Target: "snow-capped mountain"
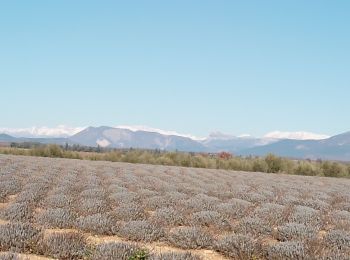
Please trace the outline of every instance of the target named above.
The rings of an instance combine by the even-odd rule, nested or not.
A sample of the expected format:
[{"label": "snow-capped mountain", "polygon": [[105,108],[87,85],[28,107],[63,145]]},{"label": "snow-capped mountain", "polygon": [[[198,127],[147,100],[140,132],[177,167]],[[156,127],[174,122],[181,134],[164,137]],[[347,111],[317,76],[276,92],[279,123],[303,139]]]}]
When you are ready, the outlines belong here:
[{"label": "snow-capped mountain", "polygon": [[224,134],[220,132],[212,132],[206,139],[201,141],[210,151],[225,151],[236,152],[241,150],[271,143],[278,141],[278,139],[270,138],[257,138],[247,135],[242,136],[240,137],[227,134]]},{"label": "snow-capped mountain", "polygon": [[17,128],[0,128],[0,133],[2,133],[10,135],[14,137],[36,138],[62,138],[69,137],[85,129],[85,127],[72,127],[63,125],[59,125],[56,127],[45,127],[47,126],[39,127]]},{"label": "snow-capped mountain", "polygon": [[116,128],[104,126],[100,127],[89,127],[82,131],[70,137],[69,140],[74,142],[90,146],[95,146],[99,145],[103,147],[120,148],[136,148],[151,149],[174,150],[191,151],[196,152],[205,150],[205,147],[199,142],[190,138],[176,135],[166,135],[151,131],[132,130],[123,128]]},{"label": "snow-capped mountain", "polygon": [[186,137],[195,140],[203,140],[207,138],[199,137],[189,134],[182,134],[175,131],[163,130],[164,129],[155,128],[147,126],[141,126],[137,125],[135,126],[123,125],[119,125],[113,128],[126,129],[135,132],[139,131],[148,132],[152,132],[157,133],[168,136],[175,136]]},{"label": "snow-capped mountain", "polygon": [[[57,129],[41,128],[35,128],[29,131],[18,130],[0,129],[0,142],[10,143],[11,142],[34,142],[63,144],[67,143],[88,146],[116,148],[129,148],[158,149],[172,151],[176,150],[194,152],[214,152],[227,151],[239,155],[265,155],[268,153],[272,153],[283,156],[300,158],[345,160],[350,161],[350,132],[331,137],[305,132],[274,132],[267,134],[262,138],[258,138],[247,135],[237,136],[215,132],[211,133],[207,138],[199,138],[191,135],[181,134],[174,131],[166,131],[159,129],[140,126],[126,126],[110,127],[106,126],[98,127],[89,127],[82,130],[78,128],[66,128],[62,126]],[[53,138],[50,136],[57,136],[60,138]],[[24,137],[19,137],[22,133]]]}]

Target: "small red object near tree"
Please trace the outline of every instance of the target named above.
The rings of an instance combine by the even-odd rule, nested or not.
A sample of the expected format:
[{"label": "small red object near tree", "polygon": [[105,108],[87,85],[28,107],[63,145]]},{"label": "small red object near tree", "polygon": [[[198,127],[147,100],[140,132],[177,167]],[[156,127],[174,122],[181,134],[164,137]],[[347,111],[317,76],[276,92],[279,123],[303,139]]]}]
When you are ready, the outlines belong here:
[{"label": "small red object near tree", "polygon": [[221,159],[227,160],[232,158],[233,156],[231,153],[227,152],[220,152],[219,154],[218,152],[218,157]]}]

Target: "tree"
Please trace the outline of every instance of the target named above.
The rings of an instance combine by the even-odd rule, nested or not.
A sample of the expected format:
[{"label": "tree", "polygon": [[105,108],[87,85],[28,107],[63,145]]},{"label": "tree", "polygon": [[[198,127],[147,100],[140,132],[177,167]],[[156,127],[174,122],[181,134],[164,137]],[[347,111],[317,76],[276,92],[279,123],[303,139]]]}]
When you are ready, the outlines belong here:
[{"label": "tree", "polygon": [[267,168],[267,172],[272,173],[277,173],[282,171],[283,169],[283,160],[279,157],[276,156],[272,154],[268,154],[265,158],[265,161],[268,167]]},{"label": "tree", "polygon": [[344,173],[342,166],[335,162],[331,163],[329,162],[324,162],[323,164],[322,162],[322,166],[323,174],[327,177],[339,177],[345,174]]}]

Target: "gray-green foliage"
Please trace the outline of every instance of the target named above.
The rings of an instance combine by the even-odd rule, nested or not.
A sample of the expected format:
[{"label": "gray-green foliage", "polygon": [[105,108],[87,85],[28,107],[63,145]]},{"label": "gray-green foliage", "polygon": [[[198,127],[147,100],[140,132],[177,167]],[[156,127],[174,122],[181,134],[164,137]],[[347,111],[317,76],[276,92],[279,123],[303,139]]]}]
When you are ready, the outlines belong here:
[{"label": "gray-green foliage", "polygon": [[3,251],[13,250],[14,251],[21,252],[36,251],[36,245],[41,235],[41,229],[37,228],[30,224],[19,223],[15,222],[16,223],[11,223],[3,225],[0,225],[0,250]]},{"label": "gray-green foliage", "polygon": [[46,236],[40,241],[39,246],[40,249],[43,254],[52,257],[62,259],[80,259],[88,254],[88,249],[85,238],[84,236],[78,233],[74,232],[61,232],[57,233],[53,233]]},{"label": "gray-green foliage", "polygon": [[278,260],[281,259],[307,259],[307,253],[304,244],[300,242],[296,241],[289,241],[285,242],[280,242],[276,244],[270,246],[267,251],[268,257],[268,259]]},{"label": "gray-green foliage", "polygon": [[217,241],[215,246],[216,250],[229,257],[233,259],[242,259],[240,260],[249,259],[257,259],[262,253],[262,251],[259,244],[255,242],[254,238],[248,235],[235,234],[231,234],[221,238]]},{"label": "gray-green foliage", "polygon": [[150,242],[159,240],[164,237],[165,233],[163,229],[160,227],[154,224],[147,221],[129,221],[122,225],[119,230],[118,234],[128,239],[135,241],[139,241]]},{"label": "gray-green foliage", "polygon": [[332,231],[328,232],[325,238],[325,241],[331,246],[339,249],[340,250],[349,250],[350,248],[350,232],[341,230],[330,230]]},{"label": "gray-green foliage", "polygon": [[181,248],[188,249],[192,249],[207,248],[211,246],[213,242],[213,240],[212,236],[208,233],[204,231],[199,228],[193,227],[179,227],[181,228],[177,228],[170,233],[168,237],[169,242],[174,245]]},{"label": "gray-green foliage", "polygon": [[75,216],[74,213],[67,209],[60,208],[56,208],[54,209],[48,209],[41,212],[36,216],[36,222],[42,225],[43,226],[54,228],[71,228],[74,224],[75,220]]},{"label": "gray-green foliage", "polygon": [[117,220],[113,214],[105,214],[97,213],[97,214],[86,216],[82,216],[77,219],[75,224],[77,228],[81,229],[81,230],[98,234],[110,235],[115,233],[115,232],[118,228],[117,224]]},{"label": "gray-green foliage", "polygon": [[34,212],[31,204],[27,203],[11,203],[2,211],[0,211],[0,217],[7,220],[12,221],[24,221],[22,222],[29,221],[33,216]]},{"label": "gray-green foliage", "polygon": [[282,241],[295,240],[302,240],[315,238],[317,234],[317,229],[313,228],[312,226],[308,226],[304,224],[296,223],[288,223],[284,225],[277,228],[277,238]]}]

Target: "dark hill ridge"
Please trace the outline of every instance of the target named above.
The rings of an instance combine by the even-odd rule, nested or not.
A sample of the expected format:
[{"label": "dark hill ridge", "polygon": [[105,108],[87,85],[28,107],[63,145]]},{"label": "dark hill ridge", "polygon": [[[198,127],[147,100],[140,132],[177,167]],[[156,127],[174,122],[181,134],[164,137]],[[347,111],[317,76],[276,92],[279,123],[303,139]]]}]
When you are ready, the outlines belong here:
[{"label": "dark hill ridge", "polygon": [[324,159],[337,160],[350,161],[350,132],[345,133],[331,137],[327,139],[319,140],[282,140],[275,143],[243,150],[241,152],[242,155],[265,155],[269,153],[273,153],[282,156],[297,158]]},{"label": "dark hill ridge", "polygon": [[14,137],[7,134],[0,134],[0,142],[18,142],[16,143],[25,142],[41,143],[46,144],[57,144],[62,145],[70,141],[66,138],[32,138]]},{"label": "dark hill ridge", "polygon": [[11,136],[7,134],[0,134],[0,141],[3,142],[12,142],[16,140],[16,138]]},{"label": "dark hill ridge", "polygon": [[321,144],[323,141],[329,144],[336,145],[341,145],[339,146],[346,145],[350,145],[350,131],[348,132],[334,136],[324,140],[321,140]]},{"label": "dark hill ridge", "polygon": [[122,128],[116,128],[105,126],[99,127],[89,127],[78,133],[68,138],[18,138],[5,134],[0,134],[0,142],[37,142],[46,144],[51,143],[63,145],[66,143],[97,147],[99,145],[103,147],[118,148],[128,148],[159,149],[173,151],[177,150],[181,151],[196,152],[215,152],[226,151],[231,152],[237,155],[253,155],[262,156],[271,153],[281,156],[296,158],[324,159],[350,161],[350,132],[345,133],[321,140],[296,140],[284,139],[282,140],[246,137],[216,136],[211,136],[205,140],[194,140],[190,138],[176,135],[166,135],[155,132],[147,131],[133,131]]}]

